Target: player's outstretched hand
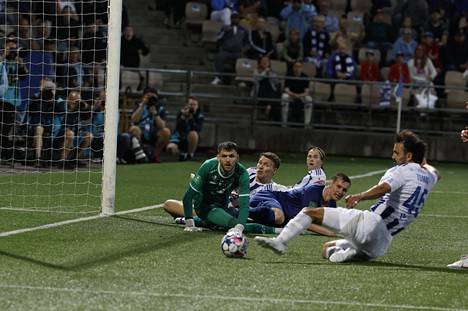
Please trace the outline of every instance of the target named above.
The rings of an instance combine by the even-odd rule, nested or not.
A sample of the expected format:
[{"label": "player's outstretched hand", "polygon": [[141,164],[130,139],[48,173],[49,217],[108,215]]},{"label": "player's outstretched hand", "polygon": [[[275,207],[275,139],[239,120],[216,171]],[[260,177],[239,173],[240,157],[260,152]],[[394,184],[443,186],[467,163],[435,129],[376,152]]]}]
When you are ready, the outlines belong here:
[{"label": "player's outstretched hand", "polygon": [[199,232],[203,230],[202,228],[198,227],[196,227],[193,219],[185,219],[186,222],[184,230],[186,232]]},{"label": "player's outstretched hand", "polygon": [[359,202],[361,198],[361,195],[359,194],[355,194],[357,195],[349,195],[345,197],[346,207],[347,208],[354,208]]}]

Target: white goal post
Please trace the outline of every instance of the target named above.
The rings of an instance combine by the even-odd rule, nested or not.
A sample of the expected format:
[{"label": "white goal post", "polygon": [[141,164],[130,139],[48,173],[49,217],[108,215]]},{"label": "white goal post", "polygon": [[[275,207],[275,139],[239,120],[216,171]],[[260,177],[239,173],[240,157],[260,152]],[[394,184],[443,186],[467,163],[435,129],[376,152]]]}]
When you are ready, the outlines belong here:
[{"label": "white goal post", "polygon": [[103,170],[102,185],[101,214],[113,214],[115,210],[116,157],[117,141],[117,135],[119,115],[119,88],[120,66],[121,23],[122,15],[122,0],[109,0],[108,49],[108,55],[106,79],[106,98],[108,103],[106,109],[105,117],[106,121],[104,130],[105,134],[104,141]]}]

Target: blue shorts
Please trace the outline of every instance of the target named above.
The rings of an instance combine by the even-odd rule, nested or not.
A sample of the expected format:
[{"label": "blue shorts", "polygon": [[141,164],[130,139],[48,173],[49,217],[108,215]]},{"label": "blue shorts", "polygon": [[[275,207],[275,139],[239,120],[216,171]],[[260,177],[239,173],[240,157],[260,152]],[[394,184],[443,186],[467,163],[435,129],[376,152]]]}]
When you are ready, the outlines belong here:
[{"label": "blue shorts", "polygon": [[263,190],[258,192],[251,198],[249,204],[251,208],[260,207],[275,208],[279,209],[284,213],[285,219],[285,223],[296,216],[303,208],[301,198],[296,195],[295,196],[295,192],[287,191],[276,191],[274,192],[266,190]]}]

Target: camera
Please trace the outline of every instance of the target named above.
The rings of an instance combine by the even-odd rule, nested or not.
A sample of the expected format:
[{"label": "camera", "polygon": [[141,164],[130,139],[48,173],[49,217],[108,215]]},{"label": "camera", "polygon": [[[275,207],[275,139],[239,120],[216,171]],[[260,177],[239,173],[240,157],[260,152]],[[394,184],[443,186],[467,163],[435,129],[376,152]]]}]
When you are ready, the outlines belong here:
[{"label": "camera", "polygon": [[194,110],[193,108],[188,105],[184,106],[181,110],[182,114],[184,114],[186,116],[193,115],[195,111]]},{"label": "camera", "polygon": [[151,95],[148,99],[147,103],[148,107],[155,106],[159,105],[158,104],[158,97],[155,95]]},{"label": "camera", "polygon": [[46,88],[44,90],[43,88],[41,95],[42,93],[42,99],[48,101],[50,101],[54,99],[54,93],[52,89]]}]

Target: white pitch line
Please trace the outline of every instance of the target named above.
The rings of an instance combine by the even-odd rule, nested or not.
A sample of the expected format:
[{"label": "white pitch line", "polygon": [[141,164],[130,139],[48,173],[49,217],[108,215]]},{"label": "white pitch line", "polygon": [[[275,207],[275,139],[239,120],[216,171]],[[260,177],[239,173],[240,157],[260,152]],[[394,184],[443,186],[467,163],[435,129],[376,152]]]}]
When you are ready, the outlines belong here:
[{"label": "white pitch line", "polygon": [[383,169],[385,170],[380,170],[372,171],[367,173],[351,176],[348,177],[351,179],[357,179],[362,178],[369,177],[383,173],[387,171],[387,169]]},{"label": "white pitch line", "polygon": [[12,236],[13,235],[40,230],[52,228],[61,226],[71,224],[92,220],[110,217],[112,216],[128,214],[132,213],[136,213],[144,211],[158,208],[162,207],[162,204],[154,205],[135,209],[123,211],[112,214],[107,215],[105,214],[101,214],[93,216],[85,217],[74,219],[53,223],[48,224],[35,227],[21,229],[5,232],[0,233],[0,237]]},{"label": "white pitch line", "polygon": [[447,194],[451,195],[455,194],[468,195],[468,192],[458,191],[450,191],[434,190],[436,191],[431,191],[431,193],[442,194]]},{"label": "white pitch line", "polygon": [[453,215],[435,214],[421,214],[420,216],[426,217],[443,218],[468,218],[468,216],[464,215]]},{"label": "white pitch line", "polygon": [[439,311],[468,311],[468,309],[437,307],[429,306],[403,305],[373,303],[369,303],[354,301],[334,301],[320,300],[298,299],[275,298],[269,297],[230,296],[216,295],[198,295],[176,294],[141,291],[111,291],[107,290],[103,291],[99,290],[90,290],[75,288],[42,287],[19,285],[4,285],[0,284],[0,288],[7,289],[29,290],[46,291],[71,293],[84,294],[90,294],[133,296],[148,296],[172,298],[179,298],[205,300],[243,301],[276,304],[305,304],[328,305],[354,306],[380,308],[395,309],[424,310]]}]

